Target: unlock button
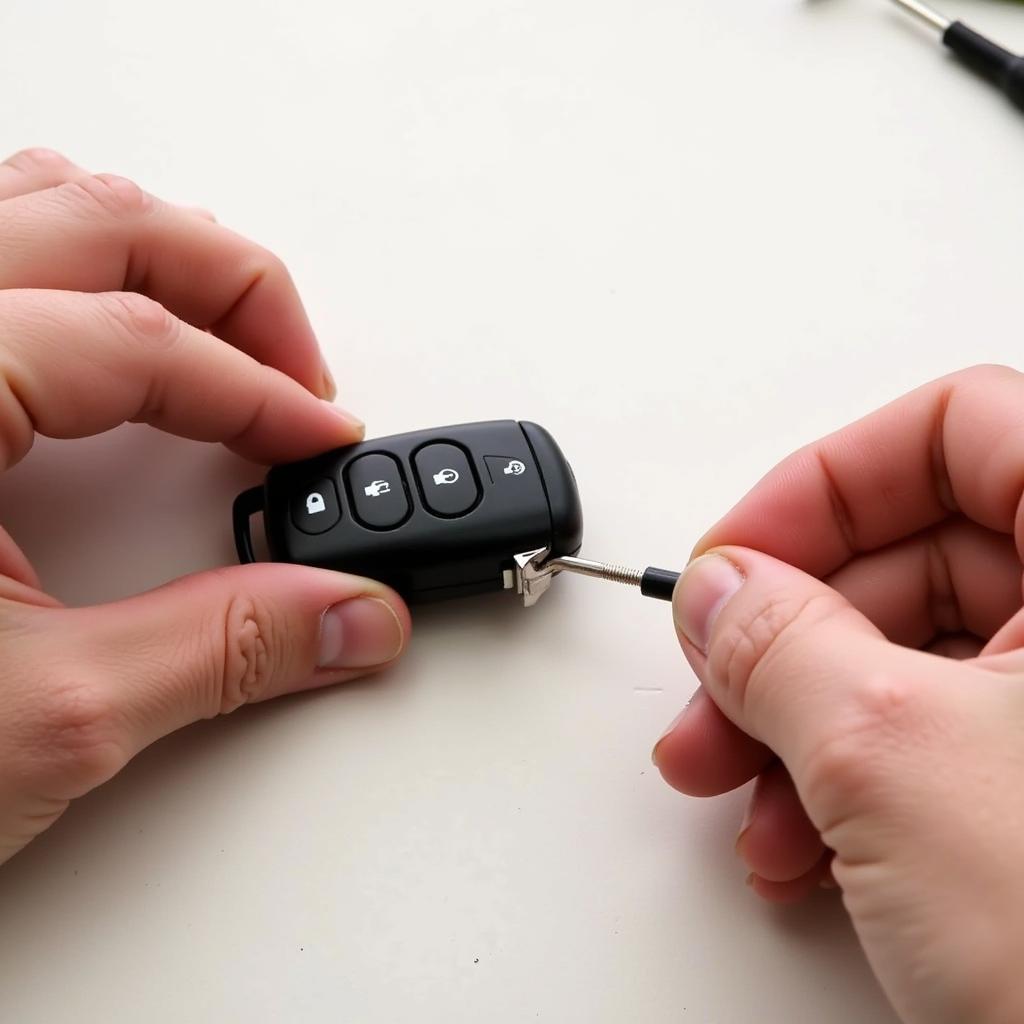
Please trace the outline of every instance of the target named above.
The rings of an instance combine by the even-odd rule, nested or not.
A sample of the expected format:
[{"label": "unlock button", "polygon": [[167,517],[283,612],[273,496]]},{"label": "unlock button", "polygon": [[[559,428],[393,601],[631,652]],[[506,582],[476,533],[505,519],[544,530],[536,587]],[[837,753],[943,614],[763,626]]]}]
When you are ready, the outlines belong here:
[{"label": "unlock button", "polygon": [[340,518],[340,507],[335,486],[331,480],[324,478],[313,482],[296,494],[292,503],[292,519],[295,526],[304,533],[316,535],[325,532],[337,523]]}]

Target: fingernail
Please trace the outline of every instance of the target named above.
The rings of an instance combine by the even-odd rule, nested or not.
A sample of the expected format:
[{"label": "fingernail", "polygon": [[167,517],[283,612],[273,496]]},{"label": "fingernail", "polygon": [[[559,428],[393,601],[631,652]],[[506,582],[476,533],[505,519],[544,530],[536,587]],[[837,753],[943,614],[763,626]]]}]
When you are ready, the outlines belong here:
[{"label": "fingernail", "polygon": [[705,653],[715,619],[729,600],[742,586],[744,578],[739,569],[725,557],[713,553],[700,557],[685,569],[676,592],[674,611],[676,626],[689,642]]},{"label": "fingernail", "polygon": [[736,854],[742,858],[743,856],[742,844],[753,822],[755,815],[755,805],[752,797],[748,802],[746,808],[737,836],[734,847]]},{"label": "fingernail", "polygon": [[328,608],[322,616],[318,667],[347,669],[368,668],[384,664],[398,656],[404,645],[404,630],[396,612],[384,601],[378,598],[360,597],[347,600]]},{"label": "fingernail", "polygon": [[683,720],[689,712],[694,701],[700,691],[698,689],[689,699],[681,712],[675,717],[664,731],[652,749],[651,760],[655,767],[659,767],[658,754],[663,742],[675,729]]},{"label": "fingernail", "polygon": [[332,374],[325,361],[322,360],[321,368],[322,374],[321,397],[329,401],[333,401],[337,395],[337,390],[336,383]]},{"label": "fingernail", "polygon": [[365,423],[355,415],[340,407],[335,405],[329,399],[324,399],[323,404],[340,419],[346,423],[350,428],[357,430],[360,434],[365,433]]}]

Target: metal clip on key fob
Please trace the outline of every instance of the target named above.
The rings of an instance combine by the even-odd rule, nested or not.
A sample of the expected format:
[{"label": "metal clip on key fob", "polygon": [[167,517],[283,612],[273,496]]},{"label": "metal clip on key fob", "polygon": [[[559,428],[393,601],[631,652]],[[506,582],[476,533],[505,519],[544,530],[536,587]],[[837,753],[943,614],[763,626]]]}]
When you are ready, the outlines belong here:
[{"label": "metal clip on key fob", "polygon": [[253,562],[250,515],[262,509],[270,557],[275,560],[332,569],[381,580],[411,602],[424,602],[516,587],[516,554],[544,550],[556,555],[575,555],[582,543],[582,511],[573,472],[552,436],[537,424],[509,420],[468,424],[398,435],[341,448],[307,460],[271,468],[263,487],[244,492],[235,502],[234,531],[240,561]]},{"label": "metal clip on key fob", "polygon": [[536,602],[559,572],[566,571],[638,586],[644,595],[668,600],[678,574],[657,569],[631,570],[576,558],[582,542],[582,510],[573,472],[553,437],[538,424],[505,420],[462,425],[403,434],[338,449],[304,461],[272,467],[264,485],[242,493],[234,504],[234,534],[240,561],[255,562],[250,529],[251,515],[262,510],[271,559],[336,570],[381,580],[413,604],[502,590],[516,590],[528,607]]}]

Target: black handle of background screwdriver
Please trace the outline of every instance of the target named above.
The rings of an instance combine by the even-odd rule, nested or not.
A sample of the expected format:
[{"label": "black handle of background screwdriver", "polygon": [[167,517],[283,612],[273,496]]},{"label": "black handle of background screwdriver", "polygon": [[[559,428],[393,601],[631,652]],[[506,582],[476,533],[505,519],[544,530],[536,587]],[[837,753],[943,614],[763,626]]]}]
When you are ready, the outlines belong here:
[{"label": "black handle of background screwdriver", "polygon": [[644,571],[641,581],[641,592],[643,596],[671,602],[674,589],[680,575],[679,573],[653,567],[649,567]]},{"label": "black handle of background screwdriver", "polygon": [[1024,110],[1024,59],[994,43],[958,20],[949,25],[943,35],[943,42],[966,64],[1001,88],[1016,105]]}]

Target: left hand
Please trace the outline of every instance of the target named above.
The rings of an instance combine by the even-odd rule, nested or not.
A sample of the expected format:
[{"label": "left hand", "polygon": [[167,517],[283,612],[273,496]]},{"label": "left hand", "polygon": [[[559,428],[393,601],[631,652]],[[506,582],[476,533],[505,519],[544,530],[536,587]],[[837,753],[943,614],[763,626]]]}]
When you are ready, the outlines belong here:
[{"label": "left hand", "polygon": [[[361,439],[362,423],[326,401],[334,388],[289,273],[278,258],[204,216],[160,201],[125,179],[88,173],[56,154],[32,149],[0,164],[0,471],[26,455],[37,432],[60,439],[99,433],[127,421],[144,422],[187,438],[220,442],[248,457],[268,463],[302,458]],[[140,596],[103,606],[67,609],[43,590],[31,565],[5,532],[0,529],[0,864],[54,822],[71,802],[117,773],[140,749],[189,722],[231,711],[243,704],[354,678],[390,664],[403,651],[409,632],[409,614],[398,595],[377,582],[296,565],[246,565],[196,574]]]}]

